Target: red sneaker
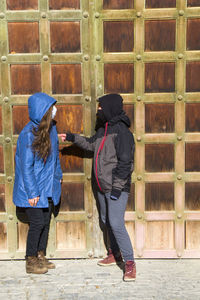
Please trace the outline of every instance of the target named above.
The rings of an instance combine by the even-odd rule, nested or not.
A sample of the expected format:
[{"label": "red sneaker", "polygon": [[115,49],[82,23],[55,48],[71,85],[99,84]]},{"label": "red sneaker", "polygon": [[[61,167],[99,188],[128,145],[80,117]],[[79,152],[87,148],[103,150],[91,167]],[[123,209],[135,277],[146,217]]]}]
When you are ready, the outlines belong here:
[{"label": "red sneaker", "polygon": [[125,268],[124,279],[123,277],[124,281],[134,281],[136,278],[136,265],[134,261],[127,261],[125,264]]},{"label": "red sneaker", "polygon": [[102,260],[101,259],[98,263],[98,265],[103,266],[109,266],[119,264],[121,264],[123,261],[121,254],[119,253],[115,255],[114,256],[111,249],[109,249],[108,252],[108,256]]}]

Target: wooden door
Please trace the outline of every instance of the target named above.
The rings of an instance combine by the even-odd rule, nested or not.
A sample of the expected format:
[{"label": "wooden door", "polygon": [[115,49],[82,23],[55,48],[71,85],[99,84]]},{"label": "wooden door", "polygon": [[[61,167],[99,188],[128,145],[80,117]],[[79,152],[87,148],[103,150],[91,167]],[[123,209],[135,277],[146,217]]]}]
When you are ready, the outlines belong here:
[{"label": "wooden door", "polygon": [[[28,120],[27,98],[33,93],[42,91],[52,95],[57,99],[57,127],[59,134],[68,130],[75,133],[83,133],[88,136],[91,132],[91,90],[90,79],[89,16],[89,1],[69,0],[9,0],[0,2],[1,72],[0,143],[0,228],[0,258],[23,258],[25,250],[28,226],[23,209],[16,210],[12,202],[12,190],[14,178],[14,157],[18,135]],[[60,156],[63,172],[62,199],[58,215],[52,217],[50,234],[48,246],[48,254],[52,257],[87,257],[92,255],[92,204],[91,181],[91,160],[85,158],[84,152],[64,142],[60,147]]]},{"label": "wooden door", "polygon": [[[96,98],[106,93],[118,92],[124,97],[124,108],[132,122],[131,128],[136,140],[135,168],[132,178],[132,187],[126,214],[126,225],[131,237],[136,257],[199,257],[200,239],[200,137],[199,133],[200,91],[200,44],[199,40],[200,26],[200,0],[92,0],[6,0],[0,2],[0,130],[0,258],[23,258],[28,227],[23,210],[17,211],[12,202],[12,192],[14,177],[14,157],[18,135],[28,121],[27,98],[33,93],[41,91],[48,93],[57,99],[57,127],[59,133],[68,130],[90,136],[94,133]],[[60,157],[64,175],[61,204],[59,213],[52,217],[48,249],[48,254],[52,257],[88,257],[105,255],[105,251],[101,231],[99,227],[97,210],[91,187],[91,160],[84,152],[68,143],[60,143]]]},{"label": "wooden door", "polygon": [[200,26],[200,1],[196,0],[145,0],[103,0],[96,2],[95,24],[99,39],[95,46],[97,77],[96,91],[98,96],[107,93],[118,92],[123,96],[125,110],[133,122],[131,129],[134,134],[136,142],[135,165],[135,171],[132,177],[132,191],[126,215],[127,228],[130,233],[136,256],[145,258],[150,257],[200,257],[199,251],[200,245],[200,161],[199,157],[200,144],[199,123],[200,95],[200,44],[199,40]]}]

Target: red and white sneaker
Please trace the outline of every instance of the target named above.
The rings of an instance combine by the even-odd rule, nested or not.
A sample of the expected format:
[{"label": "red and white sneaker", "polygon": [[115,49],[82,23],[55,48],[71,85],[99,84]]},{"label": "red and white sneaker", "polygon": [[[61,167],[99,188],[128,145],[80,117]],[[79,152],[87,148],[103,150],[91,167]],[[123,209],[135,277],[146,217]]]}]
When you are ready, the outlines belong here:
[{"label": "red and white sneaker", "polygon": [[103,266],[109,266],[123,263],[123,260],[121,254],[119,253],[115,255],[114,256],[111,249],[109,249],[108,252],[108,256],[102,260],[101,259],[98,263],[98,265]]},{"label": "red and white sneaker", "polygon": [[136,265],[134,261],[127,261],[125,264],[125,271],[123,280],[126,281],[135,281],[136,277]]}]

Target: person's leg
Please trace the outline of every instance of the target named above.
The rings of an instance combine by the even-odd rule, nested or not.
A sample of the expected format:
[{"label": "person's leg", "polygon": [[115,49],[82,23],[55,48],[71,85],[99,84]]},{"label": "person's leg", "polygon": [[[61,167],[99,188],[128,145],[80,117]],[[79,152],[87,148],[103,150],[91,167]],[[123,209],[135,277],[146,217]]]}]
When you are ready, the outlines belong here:
[{"label": "person's leg", "polygon": [[100,192],[97,192],[98,200],[100,208],[100,215],[101,221],[102,221],[104,225],[106,225],[107,211],[106,203],[106,199],[104,194]]},{"label": "person's leg", "polygon": [[44,208],[42,209],[44,224],[43,231],[42,229],[38,245],[38,251],[43,251],[44,253],[44,255],[46,255],[46,251],[48,240],[49,231],[50,225],[51,216],[52,212],[53,202],[51,201],[49,201],[49,206],[48,208]]},{"label": "person's leg", "polygon": [[125,261],[125,264],[124,281],[134,281],[136,277],[136,265],[134,261],[133,250],[129,235],[126,229],[125,225],[124,216],[128,199],[128,193],[124,192],[122,192],[120,197],[118,200],[114,200],[110,199],[110,193],[107,193],[106,196],[108,204],[108,211],[109,221],[114,235],[121,251],[123,257]]},{"label": "person's leg", "polygon": [[101,220],[104,226],[108,233],[109,239],[110,244],[108,250],[108,256],[104,259],[99,261],[98,264],[102,266],[106,266],[113,265],[117,263],[121,263],[122,262],[122,258],[120,252],[120,251],[115,238],[113,234],[108,220],[108,216],[107,201],[105,195],[102,193],[98,192],[98,199],[100,207],[100,214]]},{"label": "person's leg", "polygon": [[29,273],[42,274],[47,272],[48,270],[46,267],[41,265],[38,260],[37,255],[37,250],[40,237],[42,231],[44,226],[43,214],[42,209],[38,208],[27,208],[25,209],[29,222],[29,229],[27,237],[26,254],[26,272]]},{"label": "person's leg", "polygon": [[29,223],[29,229],[27,237],[27,243],[26,252],[26,256],[37,256],[38,246],[41,234],[44,227],[44,221],[43,212],[42,208],[26,208],[25,210],[28,217]]},{"label": "person's leg", "polygon": [[110,242],[110,247],[112,251],[114,254],[119,252],[120,251],[114,235],[113,234],[112,229],[111,229],[108,217],[108,207],[107,200],[104,194],[98,192],[98,198],[100,206],[100,211],[101,219],[104,225],[105,225],[108,232],[108,234]]},{"label": "person's leg", "polygon": [[41,234],[38,246],[38,253],[37,253],[40,263],[49,269],[53,269],[55,268],[55,264],[51,262],[45,257],[46,253],[47,243],[48,243],[48,239],[50,224],[51,217],[53,205],[53,201],[51,200],[49,200],[49,207],[47,208],[43,208],[44,227],[41,233]]},{"label": "person's leg", "polygon": [[117,200],[112,200],[110,197],[110,193],[107,193],[106,195],[108,206],[108,213],[109,221],[111,228],[116,240],[123,257],[125,261],[134,261],[132,244],[131,243],[130,238],[126,229],[125,224],[124,217],[127,203],[128,199],[128,193],[126,192],[122,192],[120,198]]}]

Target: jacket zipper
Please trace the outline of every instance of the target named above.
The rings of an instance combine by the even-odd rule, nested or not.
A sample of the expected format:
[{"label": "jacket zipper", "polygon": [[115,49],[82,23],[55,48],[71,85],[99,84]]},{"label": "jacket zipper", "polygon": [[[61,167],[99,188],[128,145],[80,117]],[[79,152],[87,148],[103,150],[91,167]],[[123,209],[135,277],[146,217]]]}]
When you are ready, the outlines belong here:
[{"label": "jacket zipper", "polygon": [[107,121],[105,128],[105,131],[104,136],[101,142],[97,152],[96,160],[95,164],[96,174],[96,178],[98,186],[101,192],[102,190],[102,189],[99,183],[97,171],[98,161],[99,152],[102,151],[106,138],[108,123]]}]

